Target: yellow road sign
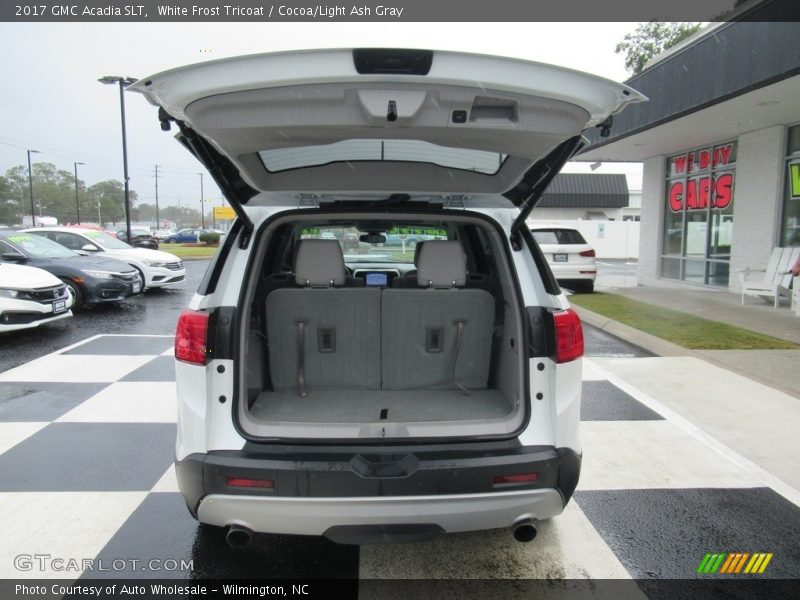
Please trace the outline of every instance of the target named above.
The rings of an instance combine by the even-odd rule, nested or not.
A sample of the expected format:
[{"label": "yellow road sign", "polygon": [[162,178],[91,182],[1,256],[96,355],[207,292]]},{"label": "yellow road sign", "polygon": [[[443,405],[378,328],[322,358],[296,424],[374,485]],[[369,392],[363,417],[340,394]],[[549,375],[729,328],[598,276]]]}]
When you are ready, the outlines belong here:
[{"label": "yellow road sign", "polygon": [[232,207],[227,206],[222,207],[214,207],[214,218],[221,220],[233,220],[236,216],[235,212]]}]

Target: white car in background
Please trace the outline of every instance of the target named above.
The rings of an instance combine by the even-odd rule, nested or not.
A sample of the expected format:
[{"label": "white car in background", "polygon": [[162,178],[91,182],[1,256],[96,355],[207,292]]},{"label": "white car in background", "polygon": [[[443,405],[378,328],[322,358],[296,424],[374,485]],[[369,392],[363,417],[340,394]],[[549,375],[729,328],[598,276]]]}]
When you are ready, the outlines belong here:
[{"label": "white car in background", "polygon": [[531,227],[531,232],[545,257],[558,283],[567,289],[578,292],[593,292],[597,271],[595,250],[586,241],[578,229],[548,225],[536,225]]},{"label": "white car in background", "polygon": [[42,324],[71,317],[72,313],[70,309],[73,303],[73,299],[66,285],[55,276],[42,269],[26,266],[0,262],[0,333],[36,327]]},{"label": "white car in background", "polygon": [[145,289],[172,285],[185,281],[185,269],[182,260],[173,254],[161,251],[134,247],[105,232],[93,229],[72,227],[38,227],[24,231],[44,236],[80,254],[91,255],[103,253],[109,257],[121,260],[136,268],[140,273]]}]

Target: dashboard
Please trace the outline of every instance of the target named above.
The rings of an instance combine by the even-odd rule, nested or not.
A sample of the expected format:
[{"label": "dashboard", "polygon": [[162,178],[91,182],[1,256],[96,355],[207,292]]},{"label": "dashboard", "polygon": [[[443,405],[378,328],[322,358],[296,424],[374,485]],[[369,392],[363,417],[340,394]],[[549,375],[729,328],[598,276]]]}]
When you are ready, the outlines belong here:
[{"label": "dashboard", "polygon": [[361,264],[357,265],[348,265],[348,271],[355,277],[364,279],[366,287],[391,287],[393,280],[408,271],[416,268],[413,264],[392,264],[391,266],[386,264],[370,264],[369,266]]}]

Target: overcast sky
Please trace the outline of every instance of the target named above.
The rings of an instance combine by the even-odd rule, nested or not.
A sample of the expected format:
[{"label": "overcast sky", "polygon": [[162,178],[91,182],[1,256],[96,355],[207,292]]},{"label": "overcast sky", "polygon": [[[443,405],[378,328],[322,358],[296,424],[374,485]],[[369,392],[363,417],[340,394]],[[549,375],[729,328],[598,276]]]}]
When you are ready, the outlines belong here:
[{"label": "overcast sky", "polygon": [[[620,81],[627,77],[622,56],[614,53],[615,46],[636,23],[509,23],[394,23],[266,23],[262,24],[84,23],[67,24],[5,23],[0,24],[0,72],[4,86],[0,98],[0,175],[13,166],[26,164],[26,149],[40,150],[32,160],[50,162],[71,173],[74,161],[87,163],[79,166],[79,177],[90,185],[109,178],[123,179],[118,88],[99,84],[97,78],[104,75],[142,77],[177,66],[243,54],[310,48],[375,46],[444,49],[503,55],[567,66]],[[137,94],[126,94],[129,166],[132,187],[142,202],[154,202],[154,165],[159,164],[159,197],[162,204],[187,204],[199,209],[201,166],[167,133],[160,132],[155,109]],[[640,188],[640,168],[605,164],[596,172],[625,172],[632,188]],[[205,197],[219,204],[222,196],[208,175],[204,177]],[[588,170],[588,164],[570,170]]]}]

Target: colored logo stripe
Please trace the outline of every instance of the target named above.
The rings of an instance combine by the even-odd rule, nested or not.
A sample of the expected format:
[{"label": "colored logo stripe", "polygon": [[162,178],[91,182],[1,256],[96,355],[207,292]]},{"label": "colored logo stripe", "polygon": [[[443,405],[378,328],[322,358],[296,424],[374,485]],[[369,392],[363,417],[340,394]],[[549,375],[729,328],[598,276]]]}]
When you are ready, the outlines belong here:
[{"label": "colored logo stripe", "polygon": [[702,560],[697,569],[697,574],[738,574],[742,573],[747,574],[762,574],[773,557],[773,553],[745,553],[707,553]]}]

